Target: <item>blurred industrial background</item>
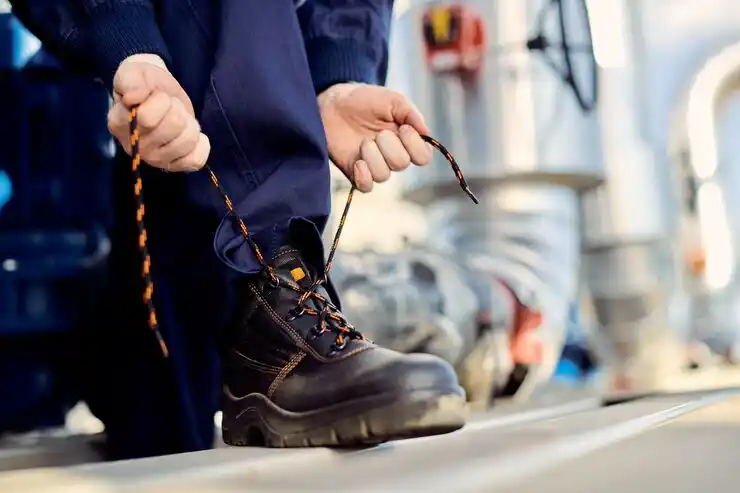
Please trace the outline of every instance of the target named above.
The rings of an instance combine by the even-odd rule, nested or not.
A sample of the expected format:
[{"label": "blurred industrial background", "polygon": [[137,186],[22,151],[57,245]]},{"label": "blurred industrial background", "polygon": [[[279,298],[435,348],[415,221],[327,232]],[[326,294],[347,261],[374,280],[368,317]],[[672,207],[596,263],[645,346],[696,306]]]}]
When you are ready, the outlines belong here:
[{"label": "blurred industrial background", "polygon": [[[454,153],[482,204],[469,208],[442,158],[427,168],[408,170],[355,201],[333,272],[347,315],[377,343],[402,351],[435,353],[454,364],[476,415],[471,429],[484,430],[486,423],[522,415],[567,405],[561,416],[582,412],[625,414],[624,421],[664,409],[710,406],[740,386],[740,251],[740,198],[739,149],[733,136],[740,128],[740,4],[732,0],[462,0],[458,2],[396,1],[388,84],[409,96],[425,115],[434,135]],[[112,213],[108,188],[115,149],[106,128],[107,95],[99,85],[66,72],[0,3],[0,96],[2,100],[0,172],[0,470],[27,469],[99,460],[94,449],[103,427],[86,409],[68,367],[75,332],[106,280],[105,264]],[[404,476],[405,480],[372,483],[366,491],[438,490]],[[337,172],[334,202],[338,220],[350,184]],[[29,476],[16,476],[17,491],[31,491]],[[448,479],[441,491],[473,491]],[[630,408],[638,396],[649,400],[646,409]],[[170,461],[161,467],[174,472],[186,466]],[[631,401],[600,412],[598,405]],[[554,420],[561,410],[541,417]],[[411,452],[397,463],[414,460]]]}]

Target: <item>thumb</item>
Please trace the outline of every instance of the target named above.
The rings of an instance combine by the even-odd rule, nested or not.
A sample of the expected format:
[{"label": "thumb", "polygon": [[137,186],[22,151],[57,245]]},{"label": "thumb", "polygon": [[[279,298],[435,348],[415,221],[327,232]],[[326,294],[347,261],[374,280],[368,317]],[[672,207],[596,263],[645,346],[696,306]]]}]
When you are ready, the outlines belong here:
[{"label": "thumb", "polygon": [[405,124],[410,126],[416,130],[420,135],[429,135],[430,131],[421,112],[417,109],[413,103],[405,98],[395,100],[392,113],[395,122],[399,127]]},{"label": "thumb", "polygon": [[148,98],[155,88],[153,84],[149,84],[146,75],[147,70],[160,70],[155,67],[140,63],[124,63],[118,69],[114,77],[113,85],[114,93],[118,94],[125,106],[130,107],[138,105],[142,103]]}]

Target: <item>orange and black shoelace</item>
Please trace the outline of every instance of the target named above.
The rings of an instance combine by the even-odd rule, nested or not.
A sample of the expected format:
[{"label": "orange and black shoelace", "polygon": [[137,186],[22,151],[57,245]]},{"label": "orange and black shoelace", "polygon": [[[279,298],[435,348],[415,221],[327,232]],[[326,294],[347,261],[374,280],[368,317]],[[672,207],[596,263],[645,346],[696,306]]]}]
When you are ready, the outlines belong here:
[{"label": "orange and black shoelace", "polygon": [[[341,348],[348,338],[363,338],[362,334],[346,321],[334,304],[318,292],[318,288],[326,282],[336,253],[343,228],[345,224],[356,188],[354,184],[351,188],[335,234],[332,243],[322,276],[318,277],[308,288],[302,288],[297,284],[278,277],[273,268],[267,262],[261,250],[251,237],[245,222],[235,210],[234,205],[212,168],[206,164],[204,168],[222,198],[228,212],[236,222],[242,235],[260,264],[264,275],[268,276],[274,286],[282,285],[301,294],[292,315],[294,318],[305,314],[319,317],[319,334],[330,330],[329,321],[333,322],[331,328],[338,332],[335,344]],[[140,136],[137,119],[137,108],[132,108],[129,113],[130,137],[136,208],[136,220],[138,231],[138,245],[141,261],[141,274],[144,286],[143,291],[143,300],[147,310],[149,327],[155,335],[164,356],[168,357],[168,349],[160,330],[153,299],[154,291],[154,284],[151,274],[151,259],[147,243],[147,231],[145,223],[145,207],[141,169],[142,162],[139,145]],[[441,152],[451,167],[461,188],[476,205],[478,200],[471,190],[452,154],[437,140],[428,136],[421,136],[427,143]],[[312,299],[316,302],[313,306],[308,306],[307,302]],[[320,310],[314,306],[322,306]]]}]

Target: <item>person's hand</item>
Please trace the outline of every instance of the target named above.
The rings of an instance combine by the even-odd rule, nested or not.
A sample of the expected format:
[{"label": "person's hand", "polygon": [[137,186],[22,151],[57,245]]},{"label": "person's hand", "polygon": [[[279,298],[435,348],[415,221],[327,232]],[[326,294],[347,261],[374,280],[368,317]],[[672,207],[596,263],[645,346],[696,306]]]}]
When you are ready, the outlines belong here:
[{"label": "person's hand", "polygon": [[319,105],[327,139],[330,158],[334,163],[361,192],[372,191],[373,184],[387,181],[393,171],[402,171],[412,164],[423,166],[431,161],[432,149],[420,136],[429,132],[422,116],[410,101],[400,93],[384,87],[364,84],[348,83],[334,85],[319,95]]},{"label": "person's hand", "polygon": [[108,114],[108,128],[127,153],[131,154],[129,119],[130,108],[138,105],[137,118],[140,136],[139,147],[142,159],[150,165],[171,172],[179,171],[184,172],[196,171],[204,166],[210,153],[210,143],[208,137],[201,132],[190,99],[175,78],[170,74],[160,57],[142,54],[129,57],[120,64],[113,81],[114,102]]}]

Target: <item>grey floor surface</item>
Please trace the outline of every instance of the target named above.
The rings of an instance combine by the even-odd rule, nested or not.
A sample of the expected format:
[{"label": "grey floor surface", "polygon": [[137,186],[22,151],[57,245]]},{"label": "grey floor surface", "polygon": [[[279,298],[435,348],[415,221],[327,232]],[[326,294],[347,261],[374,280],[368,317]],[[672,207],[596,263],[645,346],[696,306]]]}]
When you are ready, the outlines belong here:
[{"label": "grey floor surface", "polygon": [[[52,456],[48,467],[0,473],[0,493],[23,492],[117,493],[122,492],[159,493],[293,491],[390,491],[459,492],[574,493],[619,492],[629,489],[657,493],[661,491],[719,493],[739,491],[740,485],[740,392],[729,390],[645,399],[602,409],[594,397],[578,392],[562,393],[524,406],[506,402],[492,412],[476,416],[464,430],[442,437],[410,440],[359,451],[305,450],[266,450],[250,448],[222,448],[206,452],[135,461],[64,467],[72,461],[55,464]],[[0,469],[5,456],[0,448]],[[5,461],[13,454],[6,450]]]}]

